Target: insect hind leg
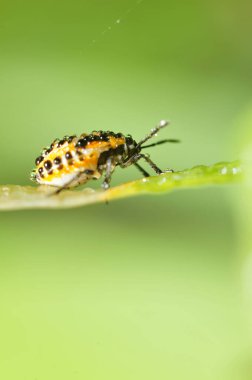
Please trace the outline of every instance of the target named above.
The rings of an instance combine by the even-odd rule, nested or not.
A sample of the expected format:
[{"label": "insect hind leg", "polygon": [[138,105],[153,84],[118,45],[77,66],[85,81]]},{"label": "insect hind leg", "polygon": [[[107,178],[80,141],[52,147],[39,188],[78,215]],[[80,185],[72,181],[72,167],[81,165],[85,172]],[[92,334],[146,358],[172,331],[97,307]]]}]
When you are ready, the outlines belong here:
[{"label": "insect hind leg", "polygon": [[[146,161],[157,174],[161,174],[167,171],[162,171],[149,157],[149,156],[144,154],[138,153],[129,158],[128,160],[120,165],[123,168],[130,166],[132,164],[134,164],[141,172],[145,177],[148,177],[149,175],[138,163],[137,161],[142,158]],[[170,169],[169,169],[168,171],[174,171]]]}]

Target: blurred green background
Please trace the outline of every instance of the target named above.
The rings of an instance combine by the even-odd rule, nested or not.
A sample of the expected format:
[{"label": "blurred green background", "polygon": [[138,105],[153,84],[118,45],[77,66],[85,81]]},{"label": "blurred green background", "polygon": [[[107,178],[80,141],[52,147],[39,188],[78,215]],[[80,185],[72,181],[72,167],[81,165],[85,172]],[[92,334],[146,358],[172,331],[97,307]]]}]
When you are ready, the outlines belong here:
[{"label": "blurred green background", "polygon": [[[233,203],[237,196],[237,187],[228,187],[184,191],[160,196],[145,196],[72,210],[11,212],[1,214],[0,293],[0,378],[5,380],[106,379],[136,380],[167,379],[252,379],[250,344],[246,326],[240,277],[240,254]],[[171,119],[171,126],[160,133],[159,138],[173,137],[182,139],[182,144],[157,147],[150,151],[152,159],[162,168],[171,167],[177,169],[239,158],[239,137],[238,121],[250,102],[252,80],[251,17],[252,5],[246,1],[194,1],[130,0],[14,1],[0,0],[0,63],[1,183],[29,184],[29,173],[40,150],[56,137],[101,129],[133,134],[139,140],[161,119]],[[139,178],[141,174],[133,167],[126,170],[118,169],[113,178],[113,185]],[[92,188],[100,184],[89,183]]]}]

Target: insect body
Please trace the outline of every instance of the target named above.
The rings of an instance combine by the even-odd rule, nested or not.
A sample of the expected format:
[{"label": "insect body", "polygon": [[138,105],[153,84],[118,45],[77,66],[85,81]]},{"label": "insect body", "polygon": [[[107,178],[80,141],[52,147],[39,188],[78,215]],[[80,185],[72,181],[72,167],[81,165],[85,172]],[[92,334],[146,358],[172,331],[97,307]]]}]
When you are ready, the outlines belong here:
[{"label": "insect body", "polygon": [[89,134],[83,134],[79,136],[66,136],[60,140],[56,139],[49,147],[43,150],[41,154],[35,161],[36,167],[31,174],[31,179],[40,184],[51,185],[60,188],[56,191],[59,192],[63,189],[85,183],[91,179],[98,179],[105,173],[104,180],[102,185],[105,190],[109,187],[111,176],[116,166],[124,168],[133,164],[141,171],[144,176],[150,176],[138,163],[139,159],[143,158],[152,168],[158,174],[164,173],[153,162],[147,155],[141,153],[141,149],[163,143],[168,141],[175,142],[178,140],[163,140],[153,144],[145,146],[142,145],[157,133],[161,128],[165,127],[168,123],[167,121],[161,121],[157,127],[151,130],[151,133],[138,143],[129,135],[125,136],[120,133],[116,133],[108,131],[94,131]]}]

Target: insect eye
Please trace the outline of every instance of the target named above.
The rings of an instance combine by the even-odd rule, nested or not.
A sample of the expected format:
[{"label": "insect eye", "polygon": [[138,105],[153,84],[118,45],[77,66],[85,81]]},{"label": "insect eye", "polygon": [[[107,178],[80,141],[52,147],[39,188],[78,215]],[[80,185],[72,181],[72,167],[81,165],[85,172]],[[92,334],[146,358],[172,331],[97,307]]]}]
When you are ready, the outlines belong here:
[{"label": "insect eye", "polygon": [[126,143],[129,144],[133,144],[133,140],[131,136],[129,134],[126,138]]}]

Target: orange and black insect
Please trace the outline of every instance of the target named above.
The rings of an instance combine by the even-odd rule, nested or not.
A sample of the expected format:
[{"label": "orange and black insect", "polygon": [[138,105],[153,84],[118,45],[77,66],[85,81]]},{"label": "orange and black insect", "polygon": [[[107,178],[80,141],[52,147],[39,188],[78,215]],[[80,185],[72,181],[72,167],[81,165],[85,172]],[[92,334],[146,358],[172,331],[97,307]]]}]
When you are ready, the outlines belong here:
[{"label": "orange and black insect", "polygon": [[134,164],[146,178],[150,175],[138,163],[139,159],[144,159],[158,175],[164,172],[150,159],[148,155],[141,153],[142,149],[168,142],[176,142],[179,140],[164,140],[148,145],[142,145],[147,141],[157,134],[158,131],[168,125],[168,121],[161,121],[148,135],[137,143],[130,135],[125,135],[108,131],[94,131],[89,134],[83,134],[78,137],[76,135],[63,137],[61,140],[57,139],[48,147],[43,150],[40,156],[35,159],[36,168],[31,172],[31,179],[38,183],[58,187],[57,193],[64,189],[86,183],[89,179],[99,179],[104,173],[104,179],[102,185],[103,189],[108,189],[110,184],[112,174],[116,166],[124,168]]}]

